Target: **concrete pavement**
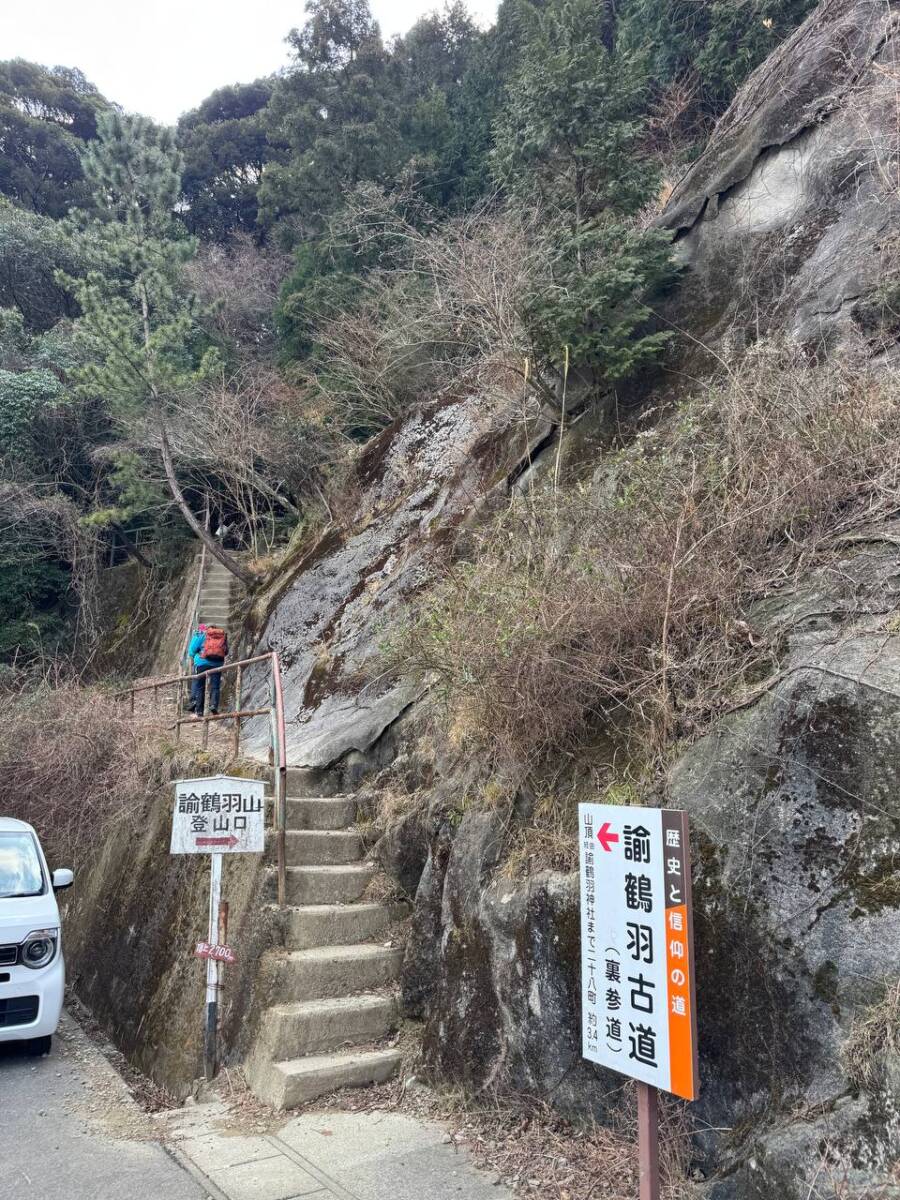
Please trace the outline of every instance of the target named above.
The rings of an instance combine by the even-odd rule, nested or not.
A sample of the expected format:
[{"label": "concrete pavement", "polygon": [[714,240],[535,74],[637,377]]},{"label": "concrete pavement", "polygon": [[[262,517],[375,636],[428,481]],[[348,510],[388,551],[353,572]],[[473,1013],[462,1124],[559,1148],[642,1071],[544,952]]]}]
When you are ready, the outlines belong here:
[{"label": "concrete pavement", "polygon": [[474,1167],[465,1152],[454,1145],[440,1125],[398,1113],[326,1111],[305,1113],[288,1121],[275,1132],[248,1134],[230,1124],[227,1107],[215,1101],[171,1114],[167,1125],[174,1151],[215,1200],[376,1200],[513,1200],[511,1192]]},{"label": "concrete pavement", "polygon": [[50,1056],[38,1059],[28,1058],[9,1044],[0,1048],[0,1200],[154,1200],[203,1200],[209,1194],[154,1140],[150,1119],[138,1108],[121,1079],[71,1018],[65,1015]]}]

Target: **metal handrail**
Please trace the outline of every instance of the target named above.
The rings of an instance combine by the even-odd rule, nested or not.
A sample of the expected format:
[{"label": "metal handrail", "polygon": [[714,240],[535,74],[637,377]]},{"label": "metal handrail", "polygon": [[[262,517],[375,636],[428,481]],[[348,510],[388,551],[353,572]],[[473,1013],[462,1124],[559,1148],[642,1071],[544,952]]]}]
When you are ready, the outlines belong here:
[{"label": "metal handrail", "polygon": [[[275,650],[206,670],[205,674],[223,674],[230,671],[238,673],[235,684],[235,711],[228,713],[212,714],[204,713],[190,717],[176,716],[173,727],[176,731],[176,740],[180,740],[181,725],[202,723],[202,747],[207,748],[210,722],[234,720],[233,749],[236,758],[240,751],[240,729],[243,718],[268,715],[270,728],[269,760],[274,774],[274,818],[276,837],[277,903],[282,909],[286,904],[286,793],[287,771],[286,728],[283,690],[279,655]],[[267,708],[240,710],[243,668],[268,661],[271,668],[269,683],[270,702]],[[193,680],[196,676],[180,674],[149,683],[136,684],[113,693],[114,700],[129,696],[131,717],[135,716],[135,695],[152,690],[154,710],[158,709],[160,688],[176,687],[176,704],[180,702],[182,684]]]},{"label": "metal handrail", "polygon": [[206,544],[201,542],[201,549],[198,576],[193,598],[192,605],[182,651],[180,657],[182,663],[188,662],[188,650],[193,632],[199,620],[199,603],[203,585],[207,559],[207,549]]},{"label": "metal handrail", "polygon": [[275,772],[276,842],[278,906],[282,908],[286,907],[286,792],[287,772],[286,727],[284,701],[279,655],[277,651],[273,651],[272,676],[274,699],[274,731],[273,748],[277,756],[277,762],[273,763]]}]

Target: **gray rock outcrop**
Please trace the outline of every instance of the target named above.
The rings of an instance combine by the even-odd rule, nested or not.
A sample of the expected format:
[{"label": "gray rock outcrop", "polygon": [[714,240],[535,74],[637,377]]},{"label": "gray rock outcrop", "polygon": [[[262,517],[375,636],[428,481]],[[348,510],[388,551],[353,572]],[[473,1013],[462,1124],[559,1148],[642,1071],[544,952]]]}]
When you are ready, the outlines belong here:
[{"label": "gray rock outcrop", "polygon": [[[503,435],[504,425],[496,406],[478,395],[433,401],[390,428],[363,449],[348,486],[357,489],[346,530],[330,530],[297,570],[266,623],[256,651],[279,650],[285,689],[289,763],[296,766],[325,767],[347,755],[367,751],[415,698],[417,689],[397,675],[384,676],[379,650],[384,638],[415,605],[417,595],[432,582],[457,529],[483,501],[510,458]],[[265,671],[251,678],[246,706],[265,705]]]},{"label": "gray rock outcrop", "polygon": [[700,343],[758,335],[776,329],[826,349],[872,333],[870,303],[888,270],[900,270],[900,193],[898,120],[900,7],[895,0],[824,0],[804,24],[752,74],[717,127],[703,153],[677,185],[658,224],[673,231],[679,256],[689,270],[668,317]]}]

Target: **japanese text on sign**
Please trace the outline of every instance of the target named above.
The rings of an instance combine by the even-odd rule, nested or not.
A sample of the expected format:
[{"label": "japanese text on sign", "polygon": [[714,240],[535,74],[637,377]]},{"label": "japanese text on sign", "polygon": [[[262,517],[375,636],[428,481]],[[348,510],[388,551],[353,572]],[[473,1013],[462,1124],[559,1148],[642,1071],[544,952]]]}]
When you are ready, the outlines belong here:
[{"label": "japanese text on sign", "polygon": [[175,786],[175,802],[170,853],[226,853],[261,852],[264,848],[264,826],[265,806],[263,781],[220,776],[178,781]]},{"label": "japanese text on sign", "polygon": [[579,832],[581,875],[583,1053],[586,1058],[641,1081],[690,1099],[697,1094],[696,1037],[690,897],[690,865],[686,814],[675,811],[591,804],[579,805]]}]

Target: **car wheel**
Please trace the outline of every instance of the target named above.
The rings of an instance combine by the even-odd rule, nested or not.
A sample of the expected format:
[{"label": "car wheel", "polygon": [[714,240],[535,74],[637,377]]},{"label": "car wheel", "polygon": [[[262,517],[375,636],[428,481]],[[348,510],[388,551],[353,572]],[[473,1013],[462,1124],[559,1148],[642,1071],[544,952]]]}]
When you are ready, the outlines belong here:
[{"label": "car wheel", "polygon": [[51,1051],[52,1037],[48,1035],[46,1036],[30,1039],[26,1044],[26,1050],[29,1055],[35,1057],[47,1055]]}]

